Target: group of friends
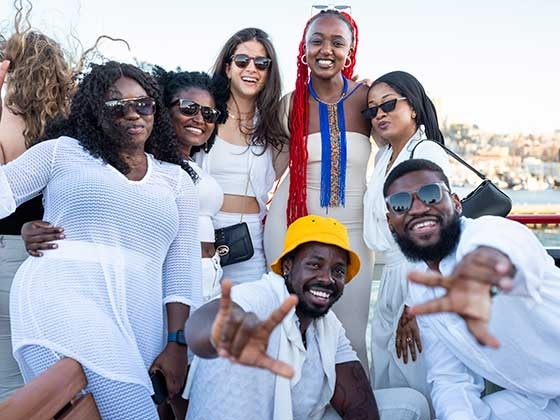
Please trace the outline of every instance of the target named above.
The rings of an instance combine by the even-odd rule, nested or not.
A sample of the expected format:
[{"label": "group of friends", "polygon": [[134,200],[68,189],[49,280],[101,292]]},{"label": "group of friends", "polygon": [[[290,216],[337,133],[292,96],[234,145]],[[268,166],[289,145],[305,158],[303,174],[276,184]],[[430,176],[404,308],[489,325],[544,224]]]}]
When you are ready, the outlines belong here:
[{"label": "group of friends", "polygon": [[[356,22],[344,11],[325,9],[308,19],[299,45],[296,89],[283,97],[277,55],[269,36],[259,28],[244,28],[231,36],[220,51],[211,72],[169,71],[155,65],[150,74],[133,65],[111,61],[94,65],[78,79],[55,41],[32,29],[18,31],[1,45],[0,83],[3,87],[0,127],[0,277],[0,400],[65,356],[81,363],[102,419],[331,419],[560,419],[560,366],[555,349],[560,349],[560,271],[532,233],[519,223],[492,216],[470,219],[461,216],[461,202],[448,181],[449,167],[435,108],[420,82],[408,72],[394,71],[369,82],[353,79],[359,37]],[[255,253],[249,260],[221,267],[213,230],[241,222],[247,223]],[[371,327],[370,358],[366,343],[375,254],[384,261]],[[163,404],[152,402],[154,373],[162,372],[168,396]],[[365,179],[373,141],[377,150],[370,178]],[[488,394],[485,383],[493,383],[499,390]]]}]

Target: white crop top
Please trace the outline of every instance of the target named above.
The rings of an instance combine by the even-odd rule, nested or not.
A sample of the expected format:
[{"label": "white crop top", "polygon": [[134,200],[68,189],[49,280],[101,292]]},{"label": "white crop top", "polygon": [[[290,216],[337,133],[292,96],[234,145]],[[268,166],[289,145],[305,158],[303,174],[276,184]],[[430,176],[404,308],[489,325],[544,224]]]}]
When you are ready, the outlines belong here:
[{"label": "white crop top", "polygon": [[254,152],[249,148],[250,147],[232,144],[216,136],[215,142],[208,156],[211,169],[211,174],[222,188],[224,194],[228,194],[255,197],[257,196],[251,184],[248,180],[250,167],[250,154]]},{"label": "white crop top", "polygon": [[220,209],[223,203],[223,191],[221,187],[213,177],[203,170],[193,161],[188,160],[187,163],[197,174],[199,178],[195,185],[200,203],[199,220],[199,234],[201,242],[215,242],[214,228],[212,219]]}]

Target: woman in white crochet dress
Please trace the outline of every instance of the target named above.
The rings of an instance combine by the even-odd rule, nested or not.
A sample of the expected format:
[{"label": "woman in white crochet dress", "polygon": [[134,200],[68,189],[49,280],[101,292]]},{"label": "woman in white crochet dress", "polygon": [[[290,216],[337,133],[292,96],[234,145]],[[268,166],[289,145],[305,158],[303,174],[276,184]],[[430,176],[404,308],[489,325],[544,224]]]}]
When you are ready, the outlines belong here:
[{"label": "woman in white crochet dress", "polygon": [[419,144],[414,153],[414,157],[431,160],[448,172],[449,165],[446,152],[434,142],[418,142],[427,138],[443,144],[444,140],[439,127],[435,108],[419,81],[407,72],[396,71],[384,75],[373,82],[368,93],[368,108],[362,112],[364,117],[371,121],[373,136],[378,144],[382,144],[375,158],[375,165],[364,198],[364,240],[369,247],[377,253],[383,253],[385,261],[373,317],[371,350],[373,363],[371,371],[371,377],[373,389],[407,386],[422,392],[429,400],[430,396],[426,380],[426,372],[421,352],[421,339],[415,318],[406,314],[405,301],[408,291],[407,274],[407,261],[394,240],[387,223],[386,215],[387,211],[382,192],[384,181],[391,168],[410,157],[415,146]]},{"label": "woman in white crochet dress", "polygon": [[58,243],[58,249],[39,258],[28,258],[16,274],[10,295],[14,352],[26,382],[66,355],[78,360],[83,368],[103,419],[141,418],[158,419],[151,397],[152,387],[148,371],[163,370],[170,395],[178,393],[184,381],[187,367],[186,348],[174,339],[165,344],[163,315],[167,312],[167,327],[170,334],[182,329],[191,307],[197,307],[202,302],[200,260],[200,244],[198,240],[198,200],[192,180],[179,165],[183,164],[174,133],[155,80],[132,65],[111,62],[94,66],[81,83],[72,103],[69,116],[47,127],[46,135],[54,139],[38,143],[12,162],[0,167],[0,217],[10,213],[19,204],[42,192],[45,200],[45,219],[65,229],[65,240]]}]

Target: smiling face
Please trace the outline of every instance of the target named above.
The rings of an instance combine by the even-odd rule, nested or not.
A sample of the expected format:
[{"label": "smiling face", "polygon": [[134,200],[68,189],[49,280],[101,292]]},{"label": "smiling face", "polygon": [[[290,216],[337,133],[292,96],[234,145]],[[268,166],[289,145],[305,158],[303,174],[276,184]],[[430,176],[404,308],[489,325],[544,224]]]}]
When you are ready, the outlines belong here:
[{"label": "smiling face", "polygon": [[350,54],[352,47],[352,33],[350,28],[341,18],[328,14],[319,17],[310,24],[306,33],[305,43],[306,57],[308,65],[310,70],[315,76],[323,78],[332,78],[342,71],[346,60]]},{"label": "smiling face", "polygon": [[[267,80],[269,69],[259,70],[255,65],[254,60],[249,60],[248,65],[244,68],[238,67],[235,63],[231,62],[227,64],[225,69],[227,78],[230,79],[230,89],[234,96],[256,98],[263,89]],[[266,50],[263,44],[255,40],[252,40],[239,44],[236,48],[233,55],[241,54],[245,54],[251,57],[265,57],[269,58]]]},{"label": "smiling face", "polygon": [[297,294],[299,301],[295,311],[300,317],[313,319],[324,315],[342,295],[344,289],[348,262],[348,252],[338,247],[317,242],[310,242],[301,245],[297,248],[292,258],[286,257],[282,263],[283,272],[287,274],[286,284],[290,293]]},{"label": "smiling face", "polygon": [[[371,121],[374,137],[394,145],[408,141],[417,129],[415,120],[413,117],[413,110],[408,100],[397,100],[394,110],[386,112],[380,107],[377,110],[377,114]],[[368,108],[381,105],[389,101],[404,96],[397,92],[386,83],[381,82],[371,87],[368,93]]]},{"label": "smiling face", "polygon": [[[127,140],[137,145],[144,146],[153,129],[154,119],[154,115],[144,115],[137,110],[133,105],[127,105],[124,109],[124,113],[116,117],[111,117],[107,114],[109,120],[103,122],[107,130],[106,122],[111,127],[116,128],[119,134]],[[127,77],[119,77],[108,90],[105,96],[105,101],[118,100],[124,100],[134,98],[144,98],[149,99],[147,93],[141,85],[134,79]],[[113,131],[109,128],[109,132]]]},{"label": "smiling face", "polygon": [[[451,252],[459,240],[461,203],[456,194],[450,193],[444,188],[440,202],[431,204],[426,204],[419,199],[416,193],[414,194],[411,208],[406,212],[398,214],[388,210],[387,217],[390,229],[393,233],[402,251],[410,260],[439,261]],[[424,185],[443,182],[437,173],[427,170],[411,171],[397,179],[387,189],[386,198],[398,192],[416,192]]]},{"label": "smiling face", "polygon": [[[191,116],[186,115],[181,112],[178,103],[170,107],[170,114],[173,126],[178,139],[183,157],[188,158],[190,150],[192,146],[200,146],[206,143],[211,136],[215,128],[215,123],[205,122],[200,109],[195,115]],[[173,96],[172,102],[181,99],[189,100],[198,104],[201,106],[215,108],[215,103],[214,99],[210,93],[204,89],[192,87],[187,89],[180,90],[177,94]]]}]

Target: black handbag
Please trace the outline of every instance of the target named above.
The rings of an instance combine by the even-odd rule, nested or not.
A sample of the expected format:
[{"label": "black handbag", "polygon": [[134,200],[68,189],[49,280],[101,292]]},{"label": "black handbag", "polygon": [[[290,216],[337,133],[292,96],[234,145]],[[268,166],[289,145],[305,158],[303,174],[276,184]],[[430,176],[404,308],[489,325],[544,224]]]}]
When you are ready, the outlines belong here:
[{"label": "black handbag", "polygon": [[242,222],[236,224],[215,230],[215,246],[219,256],[221,266],[225,266],[249,260],[254,254],[254,250],[248,226],[246,222]]},{"label": "black handbag", "polygon": [[432,141],[444,149],[446,153],[476,174],[482,181],[480,185],[461,200],[462,208],[462,214],[469,218],[476,218],[484,215],[507,216],[511,210],[512,206],[512,202],[509,196],[499,189],[492,181],[488,179],[480,172],[465,161],[458,155],[442,144],[431,140],[427,139],[421,141],[414,146],[410,158],[412,158],[415,150],[422,141]]}]

